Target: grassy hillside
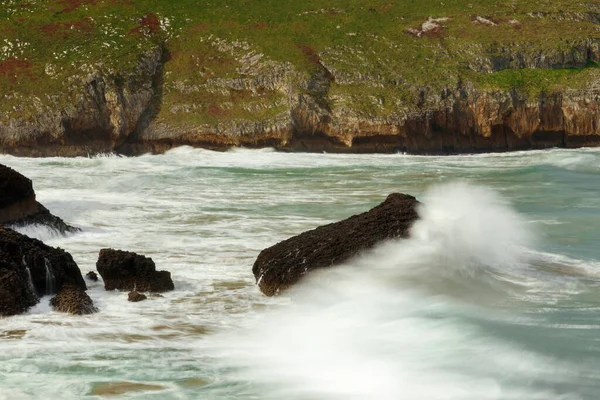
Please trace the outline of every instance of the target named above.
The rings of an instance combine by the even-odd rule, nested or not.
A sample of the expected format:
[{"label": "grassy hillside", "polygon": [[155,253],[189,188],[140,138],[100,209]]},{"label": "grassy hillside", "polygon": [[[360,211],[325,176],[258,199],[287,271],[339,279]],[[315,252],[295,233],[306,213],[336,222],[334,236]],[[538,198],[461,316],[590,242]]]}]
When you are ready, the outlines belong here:
[{"label": "grassy hillside", "polygon": [[[273,0],[27,0],[2,0],[0,4],[0,109],[5,118],[34,112],[45,104],[70,104],[78,94],[72,78],[98,71],[115,78],[132,70],[143,53],[156,46],[164,45],[171,55],[164,72],[163,106],[158,119],[194,124],[234,119],[263,119],[282,111],[285,99],[282,91],[267,87],[260,91],[213,83],[259,75],[273,66],[269,62],[284,63],[300,73],[310,74],[321,63],[334,72],[336,79],[329,92],[332,101],[368,113],[386,115],[407,104],[418,102],[417,88],[438,89],[465,79],[480,87],[504,89],[518,86],[530,95],[567,86],[583,87],[599,77],[595,62],[573,69],[513,69],[495,72],[479,72],[472,66],[478,59],[501,54],[507,46],[526,55],[549,54],[571,49],[573,42],[584,38],[599,39],[600,0],[575,1],[571,0],[386,0],[277,1]],[[423,24],[429,17],[440,18],[439,27],[422,33]]]}]

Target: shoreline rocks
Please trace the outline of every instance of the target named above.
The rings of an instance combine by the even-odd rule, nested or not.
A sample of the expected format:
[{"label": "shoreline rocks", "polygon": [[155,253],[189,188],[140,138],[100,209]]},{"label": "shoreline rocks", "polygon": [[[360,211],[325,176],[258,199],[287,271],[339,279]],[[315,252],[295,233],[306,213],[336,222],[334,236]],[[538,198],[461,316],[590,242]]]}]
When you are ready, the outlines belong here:
[{"label": "shoreline rocks", "polygon": [[389,195],[384,202],[367,212],[353,216],[345,220],[319,227],[283,241],[262,251],[256,259],[252,270],[260,290],[267,296],[273,296],[293,285],[310,271],[342,264],[363,251],[372,248],[383,240],[408,237],[411,226],[418,218],[417,207],[419,203],[414,197],[404,194],[394,193]]},{"label": "shoreline rocks", "polygon": [[112,249],[101,249],[96,267],[104,282],[106,290],[136,291],[143,292],[162,292],[174,290],[174,285],[169,271],[157,271],[154,263],[151,258],[131,252]]},{"label": "shoreline rocks", "polygon": [[37,303],[42,296],[57,294],[66,286],[72,286],[81,291],[88,290],[80,270],[70,254],[59,248],[54,248],[46,245],[40,241],[21,234],[13,230],[0,226],[0,316],[7,316],[19,314],[24,312]]},{"label": "shoreline rocks", "polygon": [[28,275],[24,268],[13,260],[5,253],[0,251],[0,316],[8,316],[17,315],[25,312],[31,307],[40,302],[35,291],[30,282]]},{"label": "shoreline rocks", "polygon": [[98,311],[89,295],[80,287],[72,284],[66,284],[62,286],[57,295],[50,300],[50,305],[57,311],[78,315],[85,315],[94,313]]},{"label": "shoreline rocks", "polygon": [[34,224],[44,225],[53,229],[63,234],[71,232],[76,232],[81,230],[67,224],[61,219],[51,214],[49,210],[37,201],[31,180],[9,167],[0,164],[0,225],[11,227],[19,227]]},{"label": "shoreline rocks", "polygon": [[136,291],[132,291],[128,293],[128,301],[131,302],[139,302],[147,299],[147,296],[142,293],[140,293]]}]

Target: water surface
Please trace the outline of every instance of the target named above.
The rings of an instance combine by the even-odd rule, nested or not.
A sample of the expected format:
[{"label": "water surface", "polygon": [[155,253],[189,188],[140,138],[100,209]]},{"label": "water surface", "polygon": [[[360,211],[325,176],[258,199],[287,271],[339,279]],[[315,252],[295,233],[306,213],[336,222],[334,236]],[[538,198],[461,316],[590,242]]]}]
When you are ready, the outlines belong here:
[{"label": "water surface", "polygon": [[[50,311],[47,296],[27,314],[0,320],[0,399],[58,398],[231,399],[449,399],[597,399],[600,385],[600,150],[557,150],[470,156],[435,157],[377,155],[284,154],[266,150],[239,150],[222,153],[182,147],[160,156],[32,159],[0,156],[1,162],[32,178],[39,202],[84,232],[63,238],[36,226],[22,231],[70,252],[84,273],[94,269],[99,250],[109,246],[152,256],[158,268],[170,270],[177,290],[141,303],[128,303],[126,293],[105,292],[101,283],[90,283],[89,294],[101,311],[93,316],[76,317]],[[309,281],[285,297],[265,298],[255,287],[251,267],[260,250],[303,231],[362,212],[383,201],[390,192],[411,193],[424,202],[423,219],[410,242],[390,243],[344,267]]]}]

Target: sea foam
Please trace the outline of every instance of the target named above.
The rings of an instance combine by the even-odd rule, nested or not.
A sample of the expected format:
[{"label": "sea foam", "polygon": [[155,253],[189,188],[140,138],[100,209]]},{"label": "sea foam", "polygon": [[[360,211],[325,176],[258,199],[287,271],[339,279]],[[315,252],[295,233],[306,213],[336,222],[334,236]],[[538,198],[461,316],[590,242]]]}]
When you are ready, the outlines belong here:
[{"label": "sea foam", "polygon": [[[507,342],[480,334],[478,324],[468,323],[472,315],[483,312],[475,302],[482,293],[475,287],[471,298],[460,292],[480,283],[477,274],[503,268],[518,269],[525,246],[530,243],[532,236],[522,218],[509,207],[496,192],[464,182],[433,187],[422,197],[421,220],[414,225],[411,239],[391,241],[343,266],[313,275],[289,293],[291,304],[266,316],[241,334],[220,336],[221,344],[241,380],[256,382],[256,390],[263,398],[314,399],[545,399],[558,397],[546,390],[531,390],[526,380],[550,373],[553,367],[540,368],[544,363],[533,353]],[[452,288],[452,282],[466,278],[468,285]]]}]

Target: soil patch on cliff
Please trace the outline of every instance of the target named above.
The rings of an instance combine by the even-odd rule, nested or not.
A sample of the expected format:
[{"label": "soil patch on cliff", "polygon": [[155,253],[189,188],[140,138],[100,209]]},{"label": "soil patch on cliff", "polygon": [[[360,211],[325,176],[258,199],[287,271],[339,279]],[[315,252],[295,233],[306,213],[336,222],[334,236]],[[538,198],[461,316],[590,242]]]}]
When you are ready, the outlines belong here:
[{"label": "soil patch on cliff", "polygon": [[58,5],[62,7],[61,12],[66,13],[72,12],[73,11],[84,5],[94,5],[98,3],[98,0],[59,0]]},{"label": "soil patch on cliff", "polygon": [[87,17],[77,20],[62,22],[53,22],[40,27],[40,31],[48,38],[64,40],[77,36],[81,37],[90,34],[94,29],[94,23],[92,19]]},{"label": "soil patch on cliff", "polygon": [[32,62],[27,60],[15,58],[11,58],[0,63],[0,78],[6,78],[12,81],[15,81],[20,78],[24,77],[31,76],[31,70],[33,66]]},{"label": "soil patch on cliff", "polygon": [[159,33],[161,29],[160,26],[160,22],[156,14],[151,12],[139,18],[138,25],[134,28],[132,28],[129,32],[130,35],[144,35],[148,36]]}]

